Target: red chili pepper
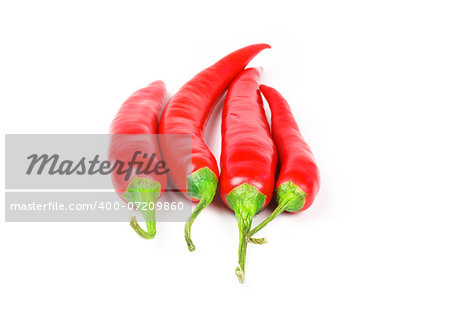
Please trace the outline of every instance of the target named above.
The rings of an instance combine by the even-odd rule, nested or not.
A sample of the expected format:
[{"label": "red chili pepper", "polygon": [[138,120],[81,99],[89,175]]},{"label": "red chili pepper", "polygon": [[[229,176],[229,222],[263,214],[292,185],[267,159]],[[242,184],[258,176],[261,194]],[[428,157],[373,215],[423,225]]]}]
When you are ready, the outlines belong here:
[{"label": "red chili pepper", "polygon": [[148,164],[152,154],[155,154],[153,160],[160,161],[160,156],[157,135],[158,118],[166,93],[165,83],[161,81],[156,81],[132,94],[121,106],[110,127],[111,140],[109,150],[109,159],[112,163],[116,161],[123,161],[126,165],[134,160],[132,176],[116,171],[112,173],[112,181],[117,192],[126,202],[133,203],[135,208],[139,209],[146,221],[147,231],[142,230],[135,217],[131,218],[130,225],[143,238],[150,239],[154,237],[156,232],[154,207],[150,209],[149,205],[157,200],[166,186],[167,177],[165,173],[161,174],[151,173],[152,174],[139,173],[137,163],[142,163],[141,171],[145,171],[144,167]]},{"label": "red chili pepper", "polygon": [[313,202],[318,192],[320,185],[320,176],[319,171],[310,148],[305,141],[293,116],[288,103],[279,92],[269,86],[261,85],[260,89],[269,104],[271,110],[272,124],[272,134],[277,148],[280,165],[280,170],[276,185],[276,189],[278,205],[269,217],[268,217],[248,234],[249,240],[260,243],[261,239],[251,239],[250,237],[264,227],[278,215],[284,211],[293,212],[297,212],[305,210],[309,208]]},{"label": "red chili pepper", "polygon": [[246,236],[250,230],[253,216],[268,204],[271,199],[274,186],[277,161],[276,148],[270,133],[270,128],[266,118],[262,100],[258,87],[261,75],[258,69],[250,68],[243,71],[231,84],[225,100],[222,119],[222,148],[221,159],[220,194],[224,203],[234,211],[238,222],[239,232],[239,264],[235,271],[240,282],[244,282],[245,263],[247,243]]},{"label": "red chili pepper", "polygon": [[161,141],[161,147],[163,155],[171,171],[169,176],[174,185],[178,188],[189,198],[199,202],[185,226],[185,238],[190,251],[196,250],[190,235],[192,223],[198,215],[212,200],[216,191],[219,174],[216,160],[203,139],[204,128],[213,108],[235,76],[244,69],[248,62],[262,50],[271,46],[265,44],[258,44],[242,48],[228,55],[210,67],[202,71],[184,85],[169,101],[161,117],[159,128],[159,134],[192,134],[192,150],[186,150],[186,144],[180,143],[168,143],[168,141]]}]

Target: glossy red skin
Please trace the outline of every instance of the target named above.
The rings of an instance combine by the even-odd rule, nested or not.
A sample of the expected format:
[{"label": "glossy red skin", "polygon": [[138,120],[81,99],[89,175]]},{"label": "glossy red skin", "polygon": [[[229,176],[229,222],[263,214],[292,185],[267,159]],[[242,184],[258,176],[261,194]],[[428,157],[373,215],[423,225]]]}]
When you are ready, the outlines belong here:
[{"label": "glossy red skin", "polygon": [[[156,155],[155,161],[159,161],[161,157],[157,138],[158,118],[160,112],[166,95],[166,88],[164,82],[160,81],[156,81],[132,94],[123,104],[116,115],[110,127],[111,140],[109,150],[109,160],[113,162],[118,159],[125,162],[130,161],[136,151],[155,153]],[[112,176],[113,185],[120,197],[125,190],[129,183],[134,178],[134,174],[127,180],[125,180],[125,174],[120,175],[113,171]],[[144,177],[158,181],[161,185],[161,191],[164,191],[167,181],[167,174],[157,175],[153,173],[148,175],[142,174],[137,176]],[[141,155],[137,160],[145,163],[149,160],[143,159]],[[128,135],[134,134],[133,138],[120,135]]]},{"label": "glossy red skin", "polygon": [[295,120],[288,103],[278,91],[266,85],[261,85],[260,89],[269,104],[271,111],[272,134],[277,148],[280,165],[280,170],[276,185],[277,189],[283,182],[291,181],[306,193],[306,198],[305,203],[301,211],[308,209],[313,202],[319,190],[320,184],[320,174],[313,155],[310,148],[304,139]]},{"label": "glossy red skin", "polygon": [[176,94],[172,96],[163,112],[160,122],[159,129],[159,134],[192,134],[192,161],[190,154],[183,153],[185,144],[174,145],[162,142],[161,147],[164,158],[171,170],[169,174],[171,180],[186,196],[186,177],[197,170],[207,167],[219,178],[219,173],[216,160],[203,139],[204,128],[210,116],[213,107],[224,93],[231,82],[260,51],[271,47],[266,44],[257,44],[242,48],[226,56],[208,68],[202,71],[180,88]]},{"label": "glossy red skin", "polygon": [[220,195],[224,203],[229,206],[226,198],[230,191],[244,183],[248,183],[256,188],[266,196],[264,207],[270,202],[274,188],[277,159],[276,148],[271,135],[269,125],[267,121],[260,92],[258,87],[261,76],[260,69],[250,68],[240,73],[230,86],[225,100],[222,117],[222,142],[220,188]]}]

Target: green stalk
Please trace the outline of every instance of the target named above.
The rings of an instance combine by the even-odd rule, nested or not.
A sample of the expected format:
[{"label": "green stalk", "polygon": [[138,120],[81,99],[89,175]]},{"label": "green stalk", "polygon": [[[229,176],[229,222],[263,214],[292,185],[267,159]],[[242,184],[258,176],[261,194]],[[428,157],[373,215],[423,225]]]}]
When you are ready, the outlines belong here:
[{"label": "green stalk", "polygon": [[212,199],[213,198],[204,198],[199,201],[199,202],[188,220],[185,225],[184,232],[185,230],[185,240],[187,244],[189,251],[193,252],[196,248],[191,238],[191,228],[193,223],[196,218],[205,207],[211,203]]},{"label": "green stalk", "polygon": [[236,275],[241,284],[245,279],[245,268],[247,244],[247,234],[249,233],[254,215],[261,210],[265,202],[266,196],[253,186],[245,183],[235,188],[227,195],[226,199],[230,208],[234,210],[238,222],[239,234],[238,263],[238,265],[235,270]]},{"label": "green stalk", "polygon": [[274,219],[281,213],[285,211],[290,211],[294,212],[299,211],[303,208],[306,198],[306,193],[291,181],[289,181],[280,185],[277,189],[277,197],[278,205],[276,209],[262,222],[256,227],[247,234],[247,241],[257,244],[262,244],[266,242],[265,238],[259,239],[252,238],[252,236],[266,226],[270,222]]},{"label": "green stalk", "polygon": [[155,237],[156,231],[156,225],[154,205],[151,208],[151,204],[155,202],[160,197],[161,186],[159,182],[147,178],[139,177],[134,177],[129,184],[126,190],[121,196],[128,202],[133,203],[134,207],[140,211],[146,221],[147,231],[146,231],[140,227],[135,216],[130,217],[130,225],[138,235],[145,239],[151,239]]},{"label": "green stalk", "polygon": [[278,207],[262,222],[256,227],[247,234],[247,241],[252,243],[255,244],[262,244],[267,243],[267,239],[263,238],[252,238],[251,236],[258,232],[259,231],[263,228],[276,217],[281,213],[288,209],[287,205],[285,204],[283,205],[278,205]]},{"label": "green stalk", "polygon": [[252,221],[254,214],[247,210],[239,209],[238,212],[243,214],[236,214],[239,230],[239,236],[238,259],[238,265],[235,270],[235,273],[240,283],[244,283],[245,277],[245,268],[247,245],[248,243],[246,239],[246,235],[250,230]]},{"label": "green stalk", "polygon": [[218,183],[218,179],[214,173],[209,168],[205,167],[196,171],[187,177],[188,187],[187,193],[189,197],[199,200],[199,202],[188,220],[185,225],[185,238],[188,248],[191,252],[195,250],[195,246],[191,238],[191,228],[193,223],[202,210],[211,203],[214,197]]}]

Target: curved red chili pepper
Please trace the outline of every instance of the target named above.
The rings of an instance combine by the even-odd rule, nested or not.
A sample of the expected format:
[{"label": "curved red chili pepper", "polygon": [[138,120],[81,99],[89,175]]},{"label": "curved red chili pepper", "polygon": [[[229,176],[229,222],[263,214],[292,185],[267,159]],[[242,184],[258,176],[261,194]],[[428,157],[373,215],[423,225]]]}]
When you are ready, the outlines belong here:
[{"label": "curved red chili pepper", "polygon": [[[140,152],[135,158],[135,162],[143,164],[142,172],[148,163],[151,155],[155,154],[154,161],[160,161],[160,155],[157,136],[158,117],[167,92],[164,82],[156,81],[137,91],[128,98],[123,104],[116,115],[110,127],[111,138],[108,155],[111,162],[120,161],[127,163],[133,160],[133,156]],[[112,173],[112,181],[117,193],[127,202],[132,202],[140,211],[146,220],[147,232],[139,226],[135,217],[131,217],[130,226],[142,237],[148,239],[153,238],[156,232],[155,223],[155,212],[147,207],[143,209],[143,202],[147,205],[157,200],[166,186],[167,174],[136,174],[138,166],[134,165],[132,175],[127,177],[127,173],[121,174],[116,171]]]},{"label": "curved red chili pepper", "polygon": [[247,243],[246,236],[250,230],[253,216],[268,204],[271,199],[274,186],[277,161],[276,148],[270,133],[270,128],[266,118],[262,100],[258,87],[261,75],[258,69],[250,68],[243,71],[231,84],[225,100],[222,118],[222,149],[221,158],[220,195],[225,204],[235,212],[239,228],[239,264],[236,270],[236,274],[241,282],[244,282],[245,263]]},{"label": "curved red chili pepper", "polygon": [[180,88],[176,94],[172,96],[163,112],[160,122],[159,129],[159,134],[192,134],[192,150],[189,149],[187,144],[179,142],[170,144],[169,141],[161,141],[161,150],[170,170],[169,178],[187,197],[199,202],[185,226],[185,238],[190,251],[196,250],[190,236],[191,226],[197,216],[212,200],[216,191],[219,174],[216,160],[203,139],[203,131],[215,103],[219,100],[234,77],[245,68],[248,63],[253,58],[262,50],[271,47],[266,44],[256,44],[239,49],[223,58],[210,67],[202,71]]},{"label": "curved red chili pepper", "polygon": [[280,170],[277,181],[276,187],[278,206],[272,213],[272,214],[248,234],[249,238],[264,227],[278,215],[284,211],[297,212],[305,210],[309,208],[313,202],[319,190],[320,184],[320,176],[319,171],[310,148],[305,141],[293,116],[288,103],[278,91],[266,85],[261,85],[260,89],[269,104],[271,110],[272,124],[272,134],[277,148],[280,165]]}]

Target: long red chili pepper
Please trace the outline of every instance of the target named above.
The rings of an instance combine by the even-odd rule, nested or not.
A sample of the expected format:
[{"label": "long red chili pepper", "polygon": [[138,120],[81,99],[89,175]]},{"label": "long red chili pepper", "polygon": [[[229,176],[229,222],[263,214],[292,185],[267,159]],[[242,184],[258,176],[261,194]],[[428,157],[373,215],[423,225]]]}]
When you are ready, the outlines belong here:
[{"label": "long red chili pepper", "polygon": [[246,236],[250,230],[253,216],[267,205],[271,199],[274,186],[277,161],[276,148],[270,133],[270,128],[266,118],[262,100],[258,87],[261,74],[258,69],[250,68],[243,71],[231,84],[225,100],[222,119],[222,148],[221,159],[220,194],[224,203],[234,211],[238,222],[239,232],[239,264],[235,271],[240,283],[244,281],[245,264],[247,243]]},{"label": "long red chili pepper", "polygon": [[[134,216],[130,219],[130,226],[142,237],[148,239],[153,238],[156,232],[154,208],[149,205],[157,200],[166,186],[167,177],[166,173],[145,172],[145,168],[154,153],[154,162],[159,161],[160,157],[157,135],[158,118],[166,93],[165,83],[161,81],[156,81],[139,90],[130,96],[121,106],[110,127],[111,140],[109,150],[109,161],[122,161],[129,165],[133,161],[133,174],[121,173],[117,171],[112,173],[112,181],[117,192],[125,201],[133,203],[135,207],[139,209],[146,221],[147,231],[142,230]],[[139,162],[142,167],[138,172]]]},{"label": "long red chili pepper", "polygon": [[186,144],[178,142],[161,141],[161,147],[164,158],[171,170],[169,176],[174,185],[181,190],[187,197],[199,202],[185,226],[185,238],[190,251],[196,250],[190,236],[192,223],[198,215],[213,199],[217,186],[219,174],[216,160],[203,139],[204,128],[213,108],[235,76],[244,69],[248,62],[262,50],[271,46],[265,44],[257,44],[242,48],[226,56],[208,68],[202,71],[184,85],[169,101],[161,117],[159,128],[159,134],[192,134],[192,154],[186,154]]},{"label": "long red chili pepper", "polygon": [[[277,148],[280,165],[280,170],[276,185],[276,189],[278,205],[269,217],[248,233],[249,240],[254,241],[250,237],[264,227],[278,215],[284,211],[297,212],[305,210],[309,208],[313,202],[319,190],[320,184],[320,176],[319,171],[310,148],[305,141],[293,116],[288,103],[278,91],[266,85],[261,85],[260,89],[269,104],[271,110],[272,128],[272,134]],[[262,240],[256,240],[258,244]]]}]

